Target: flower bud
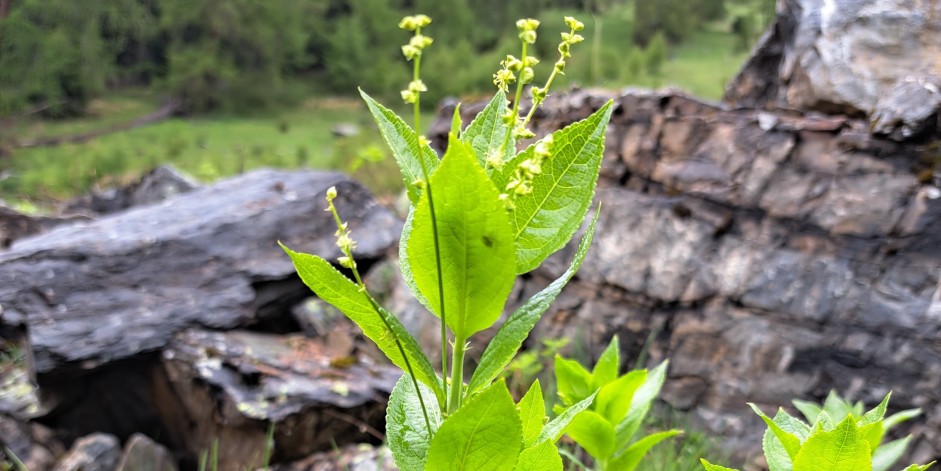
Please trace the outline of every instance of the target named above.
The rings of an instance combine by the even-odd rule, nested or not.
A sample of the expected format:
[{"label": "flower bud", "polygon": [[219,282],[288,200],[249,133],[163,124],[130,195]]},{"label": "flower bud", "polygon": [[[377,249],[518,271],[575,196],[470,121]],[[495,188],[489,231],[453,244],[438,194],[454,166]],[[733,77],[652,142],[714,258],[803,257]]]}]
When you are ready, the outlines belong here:
[{"label": "flower bud", "polygon": [[521,19],[516,22],[516,26],[520,32],[529,31],[535,31],[541,23],[538,20],[530,18],[526,19]]},{"label": "flower bud", "polygon": [[525,67],[532,67],[538,64],[539,63],[539,59],[533,56],[527,56],[522,60],[522,65]]},{"label": "flower bud", "polygon": [[408,85],[408,91],[417,93],[427,91],[426,85],[420,80],[413,80]]},{"label": "flower bud", "polygon": [[433,38],[420,34],[416,34],[409,40],[409,45],[419,49],[423,49],[429,46],[433,43]]},{"label": "flower bud", "polygon": [[535,137],[535,134],[530,130],[522,127],[518,127],[512,132],[516,137],[520,139],[527,139]]},{"label": "flower bud", "polygon": [[505,68],[514,71],[519,71],[523,67],[524,63],[512,55],[507,55],[505,60],[500,63]]},{"label": "flower bud", "polygon": [[520,83],[527,84],[532,82],[534,77],[534,70],[530,67],[524,67],[520,73]]},{"label": "flower bud", "polygon": [[401,47],[403,55],[410,61],[417,57],[421,55],[421,49],[420,49],[410,44],[409,45],[405,45]]},{"label": "flower bud", "polygon": [[419,28],[422,28],[428,26],[432,21],[432,19],[426,15],[422,14],[419,14],[414,16],[414,18]]},{"label": "flower bud", "polygon": [[405,30],[411,31],[415,31],[419,27],[417,20],[415,16],[406,16],[399,22],[398,27]]},{"label": "flower bud", "polygon": [[331,187],[327,189],[325,196],[326,202],[330,203],[339,195],[335,186],[331,186]]},{"label": "flower bud", "polygon": [[567,26],[574,31],[580,31],[584,28],[584,24],[573,17],[569,16],[565,16],[564,21]]},{"label": "flower bud", "polygon": [[530,92],[532,96],[534,103],[540,103],[545,100],[547,92],[546,88],[542,88],[534,86],[530,88]]},{"label": "flower bud", "polygon": [[537,35],[534,30],[526,30],[519,33],[519,38],[528,44],[534,44],[536,41]]}]

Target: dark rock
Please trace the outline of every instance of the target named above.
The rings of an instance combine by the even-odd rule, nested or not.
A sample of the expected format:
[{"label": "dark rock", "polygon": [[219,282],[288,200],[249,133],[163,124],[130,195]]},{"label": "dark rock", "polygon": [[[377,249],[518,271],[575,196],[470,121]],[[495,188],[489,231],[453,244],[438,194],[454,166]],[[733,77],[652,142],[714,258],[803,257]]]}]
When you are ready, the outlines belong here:
[{"label": "dark rock", "polygon": [[177,467],[174,459],[168,450],[145,435],[141,434],[135,434],[130,438],[125,446],[121,457],[115,470],[118,471],[177,471]]},{"label": "dark rock", "polygon": [[[745,402],[756,402],[769,412],[795,398],[822,400],[832,387],[851,398],[875,405],[892,389],[892,408],[924,407],[927,412],[941,401],[941,348],[935,339],[941,332],[941,193],[934,181],[915,174],[924,158],[921,144],[899,142],[870,134],[867,120],[779,110],[730,109],[693,100],[684,95],[642,93],[614,98],[624,112],[613,115],[609,129],[604,176],[596,197],[603,202],[594,243],[579,274],[536,328],[530,346],[547,337],[566,337],[596,356],[617,333],[625,358],[635,358],[646,350],[650,364],[670,358],[671,367],[663,398],[676,407],[691,411],[694,422],[723,437],[741,460],[760,454],[761,421],[752,416]],[[537,134],[547,134],[575,117],[587,116],[608,93],[588,97],[576,90],[577,100],[563,95],[547,101],[544,119],[533,122]],[[913,435],[913,456],[925,462],[941,456],[938,418],[923,418],[905,425]],[[562,271],[574,248],[568,247],[525,281],[522,293],[533,293]]]},{"label": "dark rock", "polygon": [[53,471],[113,471],[117,466],[121,451],[118,439],[112,435],[100,433],[95,433],[77,440],[63,458],[54,466]]},{"label": "dark rock", "polygon": [[7,249],[15,240],[26,237],[47,232],[57,226],[82,221],[86,221],[90,218],[83,216],[70,216],[66,217],[48,216],[36,216],[25,214],[2,205],[0,205],[0,250]]},{"label": "dark rock", "polygon": [[[941,46],[941,5],[936,2],[913,2],[906,0],[778,0],[776,21],[759,43],[749,60],[727,89],[726,100],[738,107],[784,107],[858,116],[873,115],[879,131],[905,139],[938,111],[936,92],[920,91],[914,96],[911,82],[938,81]],[[930,98],[906,109],[905,103],[917,96]]]},{"label": "dark rock", "polygon": [[349,220],[360,247],[356,255],[365,260],[379,258],[396,240],[402,223],[390,212],[376,205],[362,187],[335,173],[257,171],[183,195],[159,206],[141,207],[82,226],[70,226],[14,245],[0,257],[0,298],[7,322],[26,321],[39,376],[67,367],[86,371],[102,364],[162,348],[173,334],[193,324],[228,329],[263,322],[260,312],[280,313],[310,292],[297,280],[291,263],[277,244],[279,240],[289,247],[330,257],[339,256],[334,244],[334,221],[323,209],[323,193],[334,184],[339,189],[338,208],[345,219]]},{"label": "dark rock", "polygon": [[132,207],[158,203],[195,189],[200,186],[195,180],[178,172],[172,167],[163,165],[155,168],[141,177],[138,181],[122,187],[112,188],[74,199],[65,204],[62,210],[63,214],[74,213],[98,215],[110,214],[126,210]]},{"label": "dark rock", "polygon": [[185,194],[159,205],[142,206],[83,225],[63,227],[41,236],[21,240],[0,256],[0,301],[5,325],[25,325],[43,400],[42,420],[71,440],[95,430],[107,431],[125,439],[137,431],[167,436],[154,408],[153,377],[160,371],[158,350],[164,348],[177,333],[195,325],[223,330],[246,326],[278,332],[298,329],[288,310],[311,293],[296,277],[291,261],[276,244],[279,240],[291,248],[332,258],[340,255],[334,244],[335,222],[323,209],[325,189],[336,185],[340,195],[335,202],[359,243],[357,254],[366,268],[395,244],[402,222],[390,212],[376,205],[363,187],[336,173],[260,171],[251,173]]},{"label": "dark rock", "polygon": [[369,359],[348,349],[348,344],[339,348],[328,339],[311,339],[296,335],[284,336],[235,331],[224,333],[190,330],[179,335],[163,352],[163,365],[167,382],[158,385],[158,407],[175,446],[191,457],[208,448],[214,439],[219,440],[220,469],[240,469],[249,465],[258,466],[265,450],[269,423],[274,427],[273,461],[280,462],[301,458],[317,451],[327,451],[339,445],[380,439],[384,413],[385,401],[401,373],[394,368],[372,364]]},{"label": "dark rock", "polygon": [[896,83],[884,96],[880,97],[870,118],[871,128],[875,133],[885,135],[894,140],[899,141],[908,140],[929,133],[937,133],[938,113],[941,108],[941,94],[938,84],[928,79],[920,79],[908,78]]},{"label": "dark rock", "polygon": [[369,445],[352,445],[343,447],[334,451],[315,454],[297,462],[271,467],[272,471],[394,471],[398,469],[395,465],[390,450],[385,447],[376,447]]}]

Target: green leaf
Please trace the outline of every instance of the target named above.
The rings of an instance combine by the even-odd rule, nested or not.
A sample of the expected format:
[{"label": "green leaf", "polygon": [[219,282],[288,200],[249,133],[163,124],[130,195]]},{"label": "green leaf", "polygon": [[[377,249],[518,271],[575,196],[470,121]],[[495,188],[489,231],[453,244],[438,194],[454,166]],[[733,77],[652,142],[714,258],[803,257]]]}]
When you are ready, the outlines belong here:
[{"label": "green leaf", "polygon": [[[801,448],[801,439],[796,435],[786,431],[772,419],[765,415],[756,405],[749,403],[749,405],[753,410],[766,424],[783,446],[789,458],[793,461]],[[779,414],[784,411],[779,410]]]},{"label": "green leaf", "polygon": [[433,310],[430,302],[421,292],[416,285],[414,273],[411,266],[411,262],[408,257],[408,241],[412,239],[412,234],[415,210],[415,207],[410,207],[409,212],[403,225],[402,233],[399,242],[399,268],[405,282],[414,297],[431,312]]},{"label": "green leaf", "polygon": [[[502,117],[507,110],[507,99],[505,94],[502,90],[497,92],[488,104],[466,128],[461,136],[461,140],[471,146],[477,156],[479,165],[483,168],[487,167],[485,163],[488,156],[499,153],[512,129],[503,122]],[[509,145],[502,150],[501,160],[505,160],[515,152],[515,140],[510,138]],[[502,186],[497,188],[502,191]]]},{"label": "green leaf", "polygon": [[575,274],[583,262],[594,237],[596,224],[600,211],[597,211],[580,243],[575,256],[566,272],[545,288],[533,296],[509,316],[483,352],[478,366],[475,370],[468,386],[468,394],[472,394],[490,384],[506,367],[510,363],[537,322],[554,301],[562,289]]},{"label": "green leaf", "polygon": [[571,422],[565,430],[565,434],[571,438],[598,462],[604,462],[613,454],[615,443],[615,432],[613,426],[600,415],[590,410],[586,410],[575,416]]},{"label": "green leaf", "polygon": [[869,445],[860,434],[852,416],[847,416],[834,430],[827,432],[821,432],[811,435],[804,443],[794,459],[794,471],[872,471],[872,465]]},{"label": "green leaf", "polygon": [[866,413],[862,418],[857,421],[857,426],[862,426],[875,423],[880,421],[884,418],[888,405],[891,396],[891,392],[889,392],[880,403],[879,405]]},{"label": "green leaf", "polygon": [[619,449],[627,445],[640,427],[650,410],[653,402],[658,396],[665,380],[669,361],[665,361],[656,367],[648,371],[646,380],[635,392],[631,401],[631,405],[626,417],[616,425],[617,447]]},{"label": "green leaf", "polygon": [[537,444],[547,439],[553,442],[558,440],[576,415],[590,407],[596,396],[597,391],[583,400],[569,407],[548,423],[543,429],[536,441]]},{"label": "green leaf", "polygon": [[622,376],[613,382],[605,385],[600,389],[595,405],[594,409],[612,424],[618,424],[625,418],[631,407],[634,395],[638,388],[643,385],[647,378],[647,370],[634,370]]},{"label": "green leaf", "polygon": [[522,429],[515,405],[506,387],[505,383],[501,381],[472,397],[456,412],[444,421],[433,439],[427,455],[426,469],[439,471],[486,471],[513,470],[520,454],[522,442]]},{"label": "green leaf", "polygon": [[855,417],[861,416],[861,411],[857,412],[857,409],[861,409],[848,401],[840,396],[835,390],[831,390],[825,400],[823,406],[823,410],[828,413],[831,419],[841,421],[848,415],[852,415]]},{"label": "green leaf", "polygon": [[[504,205],[499,199],[499,195],[475,160],[472,150],[452,136],[446,153],[439,168],[429,180],[433,192],[441,261],[446,323],[458,338],[465,339],[471,335],[492,325],[500,315],[515,280],[515,273],[509,261],[514,259],[514,245]],[[412,265],[415,283],[432,307],[432,312],[440,317],[441,310],[435,249],[435,234],[427,192],[421,198],[415,211],[412,228],[406,246],[408,262]]]},{"label": "green leaf", "polygon": [[650,449],[657,444],[668,438],[681,434],[681,430],[671,430],[651,434],[637,441],[621,454],[611,461],[606,469],[609,471],[633,471]]},{"label": "green leaf", "polygon": [[566,359],[557,354],[554,361],[557,386],[557,393],[564,406],[569,406],[581,400],[593,393],[592,387],[591,374],[578,362],[574,360]]},{"label": "green leaf", "polygon": [[884,434],[883,423],[881,421],[859,426],[859,431],[861,435],[869,444],[870,450],[875,451],[881,442]]},{"label": "green leaf", "polygon": [[528,448],[534,445],[545,424],[546,415],[544,399],[538,378],[519,402],[519,412],[522,424],[523,447]]},{"label": "green leaf", "polygon": [[[824,409],[818,416],[816,421],[813,426],[811,433],[812,434],[819,430],[825,431],[829,431],[834,430],[835,426],[829,413]],[[852,417],[851,415],[847,415],[847,417]]]},{"label": "green leaf", "polygon": [[563,464],[557,448],[553,442],[547,440],[534,447],[524,449],[520,455],[514,471],[563,471]]},{"label": "green leaf", "polygon": [[[428,359],[415,339],[395,316],[380,307],[378,313],[366,293],[359,290],[358,286],[343,275],[328,262],[320,257],[314,255],[295,252],[282,245],[283,250],[289,255],[300,278],[321,299],[337,308],[361,328],[364,334],[374,342],[390,361],[405,372],[409,371],[406,356],[417,379],[433,390],[439,403],[444,399],[442,386]],[[396,337],[405,351],[405,358],[396,344]],[[388,321],[391,331],[386,325]]]},{"label": "green leaf", "polygon": [[711,464],[706,459],[701,459],[701,463],[706,471],[738,471],[738,470],[717,465]]},{"label": "green leaf", "polygon": [[920,408],[915,408],[901,411],[890,416],[884,419],[883,424],[886,432],[893,428],[898,424],[918,416],[922,413]]},{"label": "green leaf", "polygon": [[873,471],[888,471],[901,457],[905,452],[911,440],[911,436],[892,441],[878,447],[873,454],[872,461]]},{"label": "green leaf", "polygon": [[[770,428],[764,432],[762,444],[765,456],[771,471],[791,471],[793,467],[793,460],[782,443]],[[801,442],[809,436],[810,431],[810,427],[800,420],[790,415],[782,409],[779,409],[773,420],[782,430],[798,437]]]},{"label": "green leaf", "polygon": [[413,380],[409,375],[403,374],[392,391],[386,411],[386,440],[397,465],[401,471],[423,471],[425,467],[425,460],[431,440],[438,428],[441,420],[440,411],[432,391],[422,385],[425,408],[428,414],[432,429],[429,434],[419,399],[415,389]]},{"label": "green leaf", "polygon": [[592,202],[604,149],[605,133],[612,109],[612,101],[608,101],[603,107],[587,118],[552,134],[553,142],[550,158],[542,164],[542,173],[533,178],[533,192],[518,196],[515,200],[516,208],[511,214],[516,243],[516,272],[520,274],[531,271],[541,264],[547,257],[561,248],[569,241],[583,220]]},{"label": "green leaf", "polygon": [[459,137],[461,133],[462,123],[460,112],[461,105],[459,102],[455,107],[455,109],[453,113],[450,134],[452,134]]},{"label": "green leaf", "polygon": [[598,389],[616,380],[618,376],[620,363],[618,337],[614,336],[609,344],[603,352],[596,363],[592,371],[592,388]]},{"label": "green leaf", "polygon": [[424,180],[422,165],[423,161],[429,175],[438,167],[439,161],[433,149],[427,144],[421,146],[421,157],[415,155],[416,143],[418,136],[415,131],[401,118],[394,112],[380,104],[360,89],[360,93],[367,105],[384,139],[388,145],[400,169],[408,196],[412,204],[416,204],[422,192],[414,183],[418,180]]},{"label": "green leaf", "polygon": [[921,465],[913,464],[904,469],[903,471],[924,471],[931,467],[936,462],[932,462],[926,465]]},{"label": "green leaf", "polygon": [[817,418],[822,411],[822,408],[817,404],[809,401],[793,400],[792,403],[801,413],[806,418],[807,422],[812,424],[816,422]]}]

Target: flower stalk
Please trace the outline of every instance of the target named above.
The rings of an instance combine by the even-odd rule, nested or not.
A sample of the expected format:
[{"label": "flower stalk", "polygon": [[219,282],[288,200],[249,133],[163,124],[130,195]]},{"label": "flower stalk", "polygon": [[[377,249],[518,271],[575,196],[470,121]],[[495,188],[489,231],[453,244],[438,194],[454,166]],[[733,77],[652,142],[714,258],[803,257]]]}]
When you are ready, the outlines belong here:
[{"label": "flower stalk", "polygon": [[331,213],[337,226],[335,234],[337,238],[336,244],[340,249],[343,255],[338,259],[340,265],[351,270],[357,285],[378,317],[382,320],[387,330],[391,334],[404,361],[415,388],[429,435],[432,431],[431,423],[418,381],[415,376],[414,371],[407,355],[405,349],[379,304],[369,293],[358,270],[353,254],[357,243],[351,238],[348,224],[342,221],[333,202],[338,195],[336,187],[332,186],[326,191],[325,198],[328,206],[325,210]]},{"label": "flower stalk", "polygon": [[[433,40],[422,34],[422,28],[430,24],[431,20],[428,16],[420,14],[406,17],[399,23],[399,27],[408,31],[413,31],[413,35],[408,44],[402,47],[403,54],[408,60],[413,62],[413,78],[407,89],[402,91],[403,102],[413,104],[414,129],[417,136],[414,152],[420,164],[422,172],[423,185],[419,185],[427,195],[431,217],[438,282],[438,292],[440,315],[441,356],[444,397],[448,400],[448,384],[447,333],[444,285],[438,227],[432,189],[430,183],[427,165],[422,154],[422,146],[428,142],[421,132],[421,125],[420,102],[421,93],[427,90],[420,78],[421,61],[423,50],[432,44]],[[445,411],[451,410],[447,404],[442,404],[441,408]]]}]

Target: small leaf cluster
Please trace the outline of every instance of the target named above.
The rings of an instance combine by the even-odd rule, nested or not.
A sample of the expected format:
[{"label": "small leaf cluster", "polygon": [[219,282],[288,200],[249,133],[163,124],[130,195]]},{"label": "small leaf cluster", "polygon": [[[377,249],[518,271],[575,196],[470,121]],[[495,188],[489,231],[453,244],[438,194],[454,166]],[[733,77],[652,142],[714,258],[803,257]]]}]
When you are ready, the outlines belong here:
[{"label": "small leaf cluster", "polygon": [[[881,442],[890,429],[903,422],[921,414],[921,410],[916,408],[901,411],[884,418],[879,426],[874,426],[870,432],[873,460],[873,471],[886,471],[895,464],[907,448],[912,436],[908,436],[886,443]],[[809,401],[793,400],[792,402],[810,424],[814,424],[821,420],[821,416],[825,415],[834,420],[851,416],[858,422],[865,418],[864,405],[861,401],[853,403],[843,398],[836,391],[830,390],[823,404],[817,404]],[[888,401],[888,395],[884,400]]]},{"label": "small leaf cluster", "polygon": [[680,434],[679,430],[664,431],[637,438],[638,432],[665,380],[668,361],[651,370],[641,369],[633,370],[619,376],[620,363],[618,338],[614,337],[590,372],[578,362],[557,355],[555,361],[555,373],[557,384],[557,393],[561,402],[556,408],[563,410],[591,395],[598,394],[591,407],[576,416],[565,432],[593,458],[600,471],[633,471],[651,447],[670,437]]},{"label": "small leaf cluster", "polygon": [[[861,404],[853,405],[831,393],[823,407],[808,402],[794,401],[812,424],[809,424],[792,416],[782,409],[771,419],[756,406],[750,403],[753,410],[769,426],[763,437],[763,449],[770,471],[888,471],[905,451],[909,437],[880,445],[887,430],[897,423],[913,416],[914,410],[904,411],[885,418],[891,393],[886,395],[879,405],[863,414]],[[703,459],[702,463],[706,471],[735,471],[730,468],[714,465]],[[934,464],[923,465],[912,464],[902,471],[924,471]]]}]

